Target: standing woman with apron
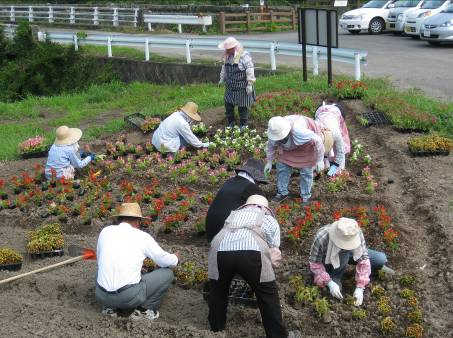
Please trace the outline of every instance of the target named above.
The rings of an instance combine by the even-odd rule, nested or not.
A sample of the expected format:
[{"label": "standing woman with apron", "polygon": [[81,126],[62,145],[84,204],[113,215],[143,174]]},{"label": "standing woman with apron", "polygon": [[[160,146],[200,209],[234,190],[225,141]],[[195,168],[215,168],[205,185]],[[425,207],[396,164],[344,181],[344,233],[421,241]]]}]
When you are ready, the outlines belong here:
[{"label": "standing woman with apron", "polygon": [[218,48],[224,49],[225,53],[223,58],[224,62],[220,74],[220,78],[219,85],[225,83],[225,92],[224,96],[225,108],[228,125],[230,127],[234,126],[234,107],[237,105],[240,117],[240,125],[241,129],[247,126],[248,122],[249,108],[254,102],[256,97],[254,87],[254,83],[256,80],[254,73],[254,66],[250,55],[234,37],[228,37],[225,41],[218,45]]}]

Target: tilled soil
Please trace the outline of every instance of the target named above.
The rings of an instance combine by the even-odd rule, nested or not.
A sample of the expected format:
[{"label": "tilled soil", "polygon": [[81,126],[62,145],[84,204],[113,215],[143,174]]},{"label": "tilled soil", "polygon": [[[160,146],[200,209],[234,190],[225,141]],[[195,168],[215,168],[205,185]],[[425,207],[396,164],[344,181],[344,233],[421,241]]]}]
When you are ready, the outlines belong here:
[{"label": "tilled soil", "polygon": [[[452,263],[453,239],[453,173],[452,156],[414,158],[409,155],[406,143],[411,134],[399,134],[389,126],[380,128],[363,128],[354,123],[353,114],[367,110],[359,101],[344,102],[351,138],[359,140],[373,159],[373,172],[380,185],[374,194],[368,195],[355,189],[349,189],[343,193],[327,194],[319,181],[314,186],[314,199],[319,200],[329,211],[358,203],[369,205],[383,204],[388,208],[396,229],[401,233],[399,250],[394,253],[388,252],[390,266],[397,270],[397,276],[382,284],[393,297],[393,316],[398,323],[405,305],[396,299],[400,288],[396,279],[403,274],[413,273],[417,279],[416,288],[424,316],[425,337],[453,337]],[[259,337],[264,336],[258,309],[236,305],[229,306],[227,331],[215,334],[209,331],[206,303],[199,288],[189,289],[176,284],[171,287],[160,310],[161,316],[156,322],[134,321],[127,318],[107,318],[100,315],[101,306],[94,299],[94,286],[96,266],[95,261],[84,261],[0,286],[0,308],[3,324],[0,328],[0,337],[94,337]],[[370,316],[363,321],[353,321],[347,306],[331,299],[331,321],[326,323],[319,319],[310,307],[294,308],[292,298],[292,291],[288,284],[288,276],[300,273],[306,280],[310,279],[307,265],[308,251],[317,228],[313,228],[299,246],[293,246],[286,241],[282,244],[285,263],[277,271],[284,319],[289,329],[299,329],[305,337],[379,337],[379,317],[368,290],[365,294],[364,307]],[[27,231],[35,226],[27,221],[38,222],[36,217],[26,218],[17,210],[2,210],[0,214],[0,247],[8,246],[23,253]],[[208,247],[204,240],[193,235],[159,234],[157,239],[167,251],[180,250],[184,259],[195,261],[206,267]],[[91,225],[65,235],[66,243],[95,248],[98,233],[103,224],[94,220]],[[0,168],[0,178],[6,178],[45,160],[4,162]],[[21,272],[27,272],[69,258],[65,256],[34,260],[25,260]],[[220,108],[208,113],[211,124],[217,124],[222,117]],[[275,191],[275,181],[264,189],[271,196]],[[0,271],[0,280],[18,273]],[[292,192],[297,193],[297,177],[292,180]],[[404,327],[393,336],[403,336]],[[395,183],[387,183],[392,175]],[[346,293],[353,291],[345,285]]]}]

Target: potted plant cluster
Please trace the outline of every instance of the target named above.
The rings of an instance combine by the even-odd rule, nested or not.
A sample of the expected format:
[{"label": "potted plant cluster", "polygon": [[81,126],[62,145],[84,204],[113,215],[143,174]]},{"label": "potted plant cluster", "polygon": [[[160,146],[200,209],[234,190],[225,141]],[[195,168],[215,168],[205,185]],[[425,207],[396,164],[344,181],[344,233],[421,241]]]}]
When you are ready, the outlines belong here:
[{"label": "potted plant cluster", "polygon": [[15,271],[20,270],[22,266],[23,256],[16,252],[16,251],[9,248],[0,248],[0,270],[4,270]]},{"label": "potted plant cluster", "polygon": [[141,125],[140,128],[144,133],[148,133],[154,131],[160,125],[161,121],[161,119],[157,117],[147,117]]},{"label": "potted plant cluster", "polygon": [[32,138],[30,138],[20,143],[18,146],[21,157],[24,158],[42,157],[46,156],[49,148],[48,144],[46,144],[44,137],[39,135]]},{"label": "potted plant cluster", "polygon": [[411,138],[408,142],[409,151],[410,151],[412,155],[417,156],[448,155],[451,149],[453,149],[453,142],[451,139],[437,135],[438,134],[431,134],[433,135],[419,136]]},{"label": "potted plant cluster", "polygon": [[45,224],[39,227],[35,230],[29,233],[29,240],[27,244],[27,251],[32,257],[36,257],[59,256],[63,255],[64,239],[61,227],[58,223],[51,224]]}]

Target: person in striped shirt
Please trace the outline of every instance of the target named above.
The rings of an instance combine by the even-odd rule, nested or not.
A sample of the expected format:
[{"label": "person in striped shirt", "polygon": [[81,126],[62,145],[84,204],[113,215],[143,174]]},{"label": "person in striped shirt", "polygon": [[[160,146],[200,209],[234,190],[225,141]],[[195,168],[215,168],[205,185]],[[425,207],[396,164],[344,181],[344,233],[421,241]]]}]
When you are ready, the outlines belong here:
[{"label": "person in striped shirt", "polygon": [[49,151],[45,171],[45,175],[48,180],[52,178],[52,172],[58,179],[63,176],[67,179],[73,179],[75,174],[75,169],[83,168],[95,159],[95,154],[90,153],[83,159],[81,159],[78,152],[79,150],[79,146],[78,142],[82,135],[82,131],[77,128],[70,128],[66,126],[60,126],[56,131],[56,138],[52,146]]},{"label": "person in striped shirt", "polygon": [[235,274],[239,274],[251,287],[257,298],[263,324],[267,337],[287,337],[288,335],[282,319],[281,309],[275,275],[273,268],[281,254],[279,250],[280,242],[280,227],[268,206],[268,200],[262,195],[252,195],[247,199],[246,204],[231,212],[226,220],[223,229],[212,239],[208,262],[208,275],[210,280],[209,309],[208,319],[212,330],[215,332],[225,330],[228,295],[231,282]]},{"label": "person in striped shirt", "polygon": [[338,299],[343,299],[341,288],[341,280],[346,270],[347,264],[356,264],[356,270],[355,279],[356,281],[356,288],[354,292],[355,306],[362,306],[364,289],[369,282],[371,272],[381,269],[385,272],[394,274],[393,270],[385,266],[387,259],[385,254],[376,250],[367,249],[363,234],[356,220],[348,218],[342,217],[338,221],[320,228],[317,233],[310,252],[309,263],[310,269],[314,275],[314,281],[316,285],[322,288],[327,286],[332,296]]},{"label": "person in striped shirt", "polygon": [[219,86],[225,83],[225,92],[224,96],[225,108],[228,126],[233,127],[235,122],[234,113],[234,107],[237,105],[240,117],[240,125],[241,129],[247,126],[248,122],[249,108],[255,101],[256,97],[254,88],[254,84],[256,80],[254,73],[254,65],[250,55],[234,37],[229,37],[217,47],[224,50],[223,65],[220,74]]}]

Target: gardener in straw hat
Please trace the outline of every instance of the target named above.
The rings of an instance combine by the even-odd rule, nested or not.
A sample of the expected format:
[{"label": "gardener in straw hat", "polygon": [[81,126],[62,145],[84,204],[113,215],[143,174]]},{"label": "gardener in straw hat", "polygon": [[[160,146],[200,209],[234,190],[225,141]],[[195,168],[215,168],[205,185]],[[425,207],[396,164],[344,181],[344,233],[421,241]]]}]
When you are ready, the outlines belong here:
[{"label": "gardener in straw hat", "polygon": [[322,128],[326,132],[330,132],[333,140],[333,145],[330,150],[326,146],[324,157],[324,167],[329,169],[328,176],[334,176],[342,170],[345,169],[345,155],[350,152],[350,142],[348,130],[340,109],[334,102],[329,102],[323,101],[322,105],[315,111],[315,121],[319,123]]},{"label": "gardener in straw hat", "polygon": [[75,169],[83,168],[95,159],[95,154],[89,152],[83,160],[79,156],[79,146],[78,142],[82,135],[82,131],[77,128],[70,128],[66,126],[59,126],[56,131],[56,138],[52,146],[49,151],[45,171],[46,178],[49,179],[52,177],[52,169],[55,171],[57,179],[63,176],[67,179],[74,179]]},{"label": "gardener in straw hat", "polygon": [[363,295],[365,287],[369,283],[371,272],[381,269],[387,273],[394,273],[393,270],[385,266],[387,259],[385,254],[376,250],[367,249],[363,234],[356,220],[343,217],[333,223],[325,226],[319,229],[312,245],[309,260],[310,269],[314,275],[314,283],[320,287],[328,287],[331,295],[338,299],[343,299],[341,288],[341,280],[346,270],[347,264],[356,264],[356,272],[355,276],[356,284],[356,288],[354,292],[355,305],[360,306],[363,301]]},{"label": "gardener in straw hat", "polygon": [[202,119],[198,113],[198,104],[189,101],[181,108],[170,115],[162,122],[160,124],[157,130],[153,133],[152,144],[161,152],[176,153],[180,147],[190,145],[196,148],[208,147],[209,143],[203,143],[195,136],[191,129],[191,124],[195,121],[199,122]]},{"label": "gardener in straw hat", "polygon": [[246,204],[231,212],[226,220],[223,229],[212,239],[208,262],[208,274],[210,279],[209,308],[209,322],[212,330],[216,332],[225,329],[229,287],[233,277],[238,273],[251,286],[257,298],[263,324],[267,337],[288,337],[287,332],[283,323],[277,286],[273,268],[281,257],[279,249],[280,243],[280,227],[269,208],[267,199],[260,195],[252,195],[247,199]]},{"label": "gardener in straw hat", "polygon": [[234,114],[234,107],[237,105],[240,117],[240,125],[241,129],[248,125],[248,108],[255,102],[255,97],[254,84],[256,80],[254,73],[254,66],[250,55],[234,37],[229,37],[217,46],[224,50],[223,65],[220,74],[220,79],[219,84],[225,83],[225,92],[224,96],[225,108],[228,125],[232,127],[235,121]]},{"label": "gardener in straw hat", "polygon": [[329,139],[324,137],[323,131],[317,123],[312,119],[308,117],[300,115],[290,115],[283,117],[279,116],[273,117],[269,120],[268,127],[268,136],[267,163],[265,167],[265,173],[269,174],[272,168],[272,161],[277,159],[277,187],[278,193],[272,200],[279,203],[287,198],[289,193],[288,187],[293,168],[300,170],[300,194],[303,200],[303,204],[307,204],[311,197],[311,190],[313,182],[313,167],[319,172],[324,169],[323,159],[325,150],[324,141]]},{"label": "gardener in straw hat", "polygon": [[206,229],[208,241],[211,241],[224,225],[226,219],[232,210],[234,210],[245,203],[249,196],[257,194],[264,196],[263,192],[258,185],[259,183],[266,184],[268,183],[264,176],[264,161],[251,158],[243,165],[236,168],[236,175],[225,182],[220,189],[214,199],[208,210],[206,218]]},{"label": "gardener in straw hat", "polygon": [[[119,224],[105,227],[100,233],[97,244],[97,254],[98,268],[95,294],[98,301],[102,303],[104,307],[102,311],[103,315],[117,316],[117,310],[131,310],[131,318],[153,320],[159,317],[158,310],[162,300],[173,279],[173,273],[170,268],[175,267],[179,260],[177,254],[170,254],[161,248],[151,235],[139,229],[141,220],[144,219],[140,207],[137,203],[123,203],[118,210],[118,218]],[[145,258],[151,258],[159,268],[149,273],[141,275],[141,269]]]}]

